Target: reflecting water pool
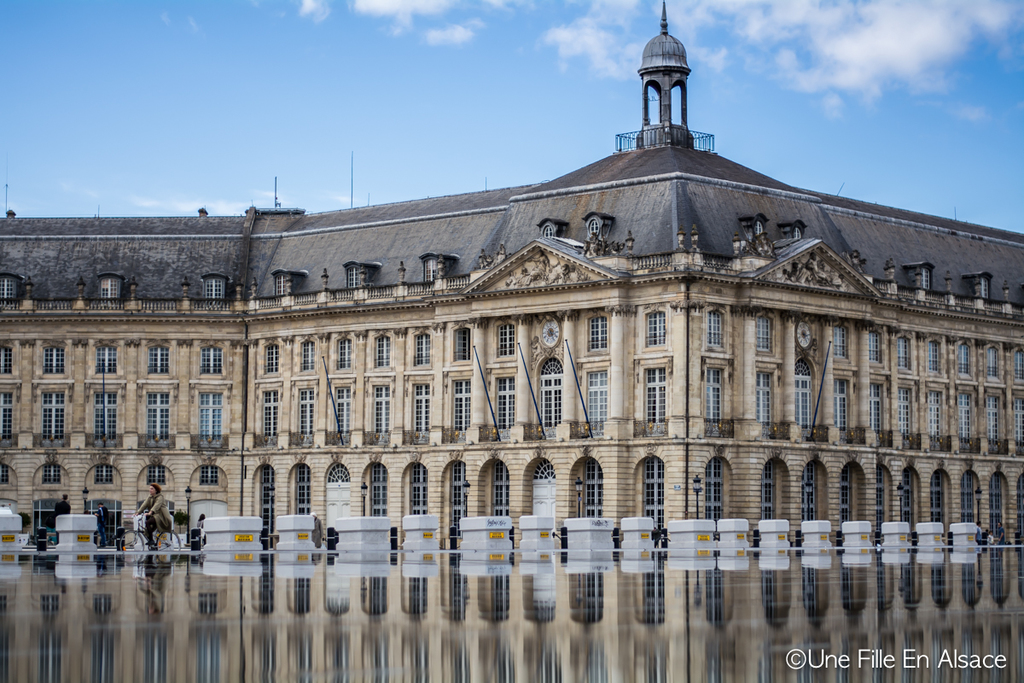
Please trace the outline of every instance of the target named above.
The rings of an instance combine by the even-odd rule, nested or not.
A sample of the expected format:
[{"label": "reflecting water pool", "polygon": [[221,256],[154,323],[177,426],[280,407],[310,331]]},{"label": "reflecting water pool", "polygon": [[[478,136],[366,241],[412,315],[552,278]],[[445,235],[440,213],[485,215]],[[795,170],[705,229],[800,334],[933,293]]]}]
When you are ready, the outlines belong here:
[{"label": "reflecting water pool", "polygon": [[1024,681],[1024,565],[1018,550],[1010,548],[977,554],[939,552],[753,552],[719,557],[668,552],[514,554],[446,553],[191,555],[5,555],[0,558],[0,681],[199,681],[526,681]]}]

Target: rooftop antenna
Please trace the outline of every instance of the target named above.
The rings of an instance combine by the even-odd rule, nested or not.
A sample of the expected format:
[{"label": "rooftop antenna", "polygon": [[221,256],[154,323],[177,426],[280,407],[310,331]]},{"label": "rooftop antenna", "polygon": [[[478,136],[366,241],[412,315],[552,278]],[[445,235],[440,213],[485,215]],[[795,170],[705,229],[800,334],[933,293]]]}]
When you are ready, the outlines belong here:
[{"label": "rooftop antenna", "polygon": [[842,190],[845,185],[845,181],[844,181],[839,189],[836,194],[837,198],[840,195]]},{"label": "rooftop antenna", "polygon": [[487,178],[485,175],[485,191],[487,191],[488,187]]},{"label": "rooftop antenna", "polygon": [[275,175],[274,188],[274,208],[280,208],[281,204],[278,199],[278,190],[277,185],[278,179]]},{"label": "rooftop antenna", "polygon": [[350,209],[354,208],[354,151],[351,152],[350,173]]},{"label": "rooftop antenna", "polygon": [[9,176],[9,152],[6,156],[5,168],[6,167],[5,174],[5,214],[8,209],[9,211],[8,200]]}]

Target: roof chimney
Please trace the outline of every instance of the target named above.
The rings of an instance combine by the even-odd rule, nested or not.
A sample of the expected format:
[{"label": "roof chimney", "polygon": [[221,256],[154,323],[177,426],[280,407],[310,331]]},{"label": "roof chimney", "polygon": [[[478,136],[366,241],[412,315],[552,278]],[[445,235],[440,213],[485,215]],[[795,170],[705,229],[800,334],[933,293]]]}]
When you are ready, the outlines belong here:
[{"label": "roof chimney", "polygon": [[204,217],[204,218],[208,216],[208,213],[204,206],[198,210],[198,212],[200,217]]},{"label": "roof chimney", "polygon": [[9,219],[17,217],[16,216],[16,212],[12,209],[8,209],[6,213],[6,217]]}]

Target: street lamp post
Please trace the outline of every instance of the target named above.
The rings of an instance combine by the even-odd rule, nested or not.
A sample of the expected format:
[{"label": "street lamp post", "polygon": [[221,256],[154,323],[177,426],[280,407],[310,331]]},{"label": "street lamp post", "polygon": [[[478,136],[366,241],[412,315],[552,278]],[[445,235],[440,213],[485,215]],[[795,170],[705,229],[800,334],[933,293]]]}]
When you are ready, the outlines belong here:
[{"label": "street lamp post", "polygon": [[365,481],[361,484],[362,508],[362,516],[365,517],[366,515],[366,498],[368,487]]},{"label": "street lamp post", "polygon": [[463,483],[463,505],[464,511],[463,516],[465,517],[470,516],[468,507],[469,495],[470,483],[467,479]]},{"label": "street lamp post", "polygon": [[82,489],[83,503],[83,509],[84,513],[88,514],[88,503],[87,505],[89,491],[87,487]]},{"label": "street lamp post", "polygon": [[583,481],[578,476],[575,482],[575,486],[577,494],[577,518],[582,517],[581,510],[581,500],[583,485]]},{"label": "street lamp post", "polygon": [[701,480],[699,475],[696,475],[693,479],[693,490],[695,494],[695,501],[697,517],[698,520],[701,519],[701,514],[699,502],[699,496],[702,491]]},{"label": "street lamp post", "polygon": [[275,492],[276,488],[274,482],[270,482],[268,485],[267,490],[269,494],[270,504],[270,512],[268,524],[269,533],[274,533],[275,515],[275,509],[276,499]]},{"label": "street lamp post", "polygon": [[188,525],[191,526],[190,500],[192,494],[192,490],[190,486],[187,486],[185,490],[187,509]]},{"label": "street lamp post", "polygon": [[811,501],[813,490],[813,483],[809,481],[804,481],[803,484],[804,497],[803,504],[803,518],[810,521],[815,516]]},{"label": "street lamp post", "polygon": [[979,483],[979,486],[975,489],[975,494],[977,506],[977,521],[976,523],[979,530],[981,530],[981,523],[982,519],[981,508],[981,497],[983,493]]},{"label": "street lamp post", "polygon": [[904,502],[905,486],[901,481],[897,486],[898,497],[900,509],[900,515],[898,521],[903,522],[903,516]]}]

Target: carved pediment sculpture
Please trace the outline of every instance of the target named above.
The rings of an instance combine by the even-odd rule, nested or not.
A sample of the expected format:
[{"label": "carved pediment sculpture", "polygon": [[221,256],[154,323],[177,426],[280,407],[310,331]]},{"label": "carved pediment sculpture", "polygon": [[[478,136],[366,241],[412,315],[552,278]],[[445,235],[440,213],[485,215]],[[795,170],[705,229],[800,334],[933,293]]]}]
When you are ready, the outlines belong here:
[{"label": "carved pediment sculpture", "polygon": [[540,253],[526,261],[521,267],[509,274],[504,283],[504,288],[519,288],[566,284],[589,281],[592,277],[574,264],[563,261],[558,261],[553,265],[546,254]]},{"label": "carved pediment sculpture", "polygon": [[744,251],[748,254],[758,256],[770,258],[775,258],[775,250],[774,243],[768,237],[766,233],[760,233],[751,240],[745,243]]}]

